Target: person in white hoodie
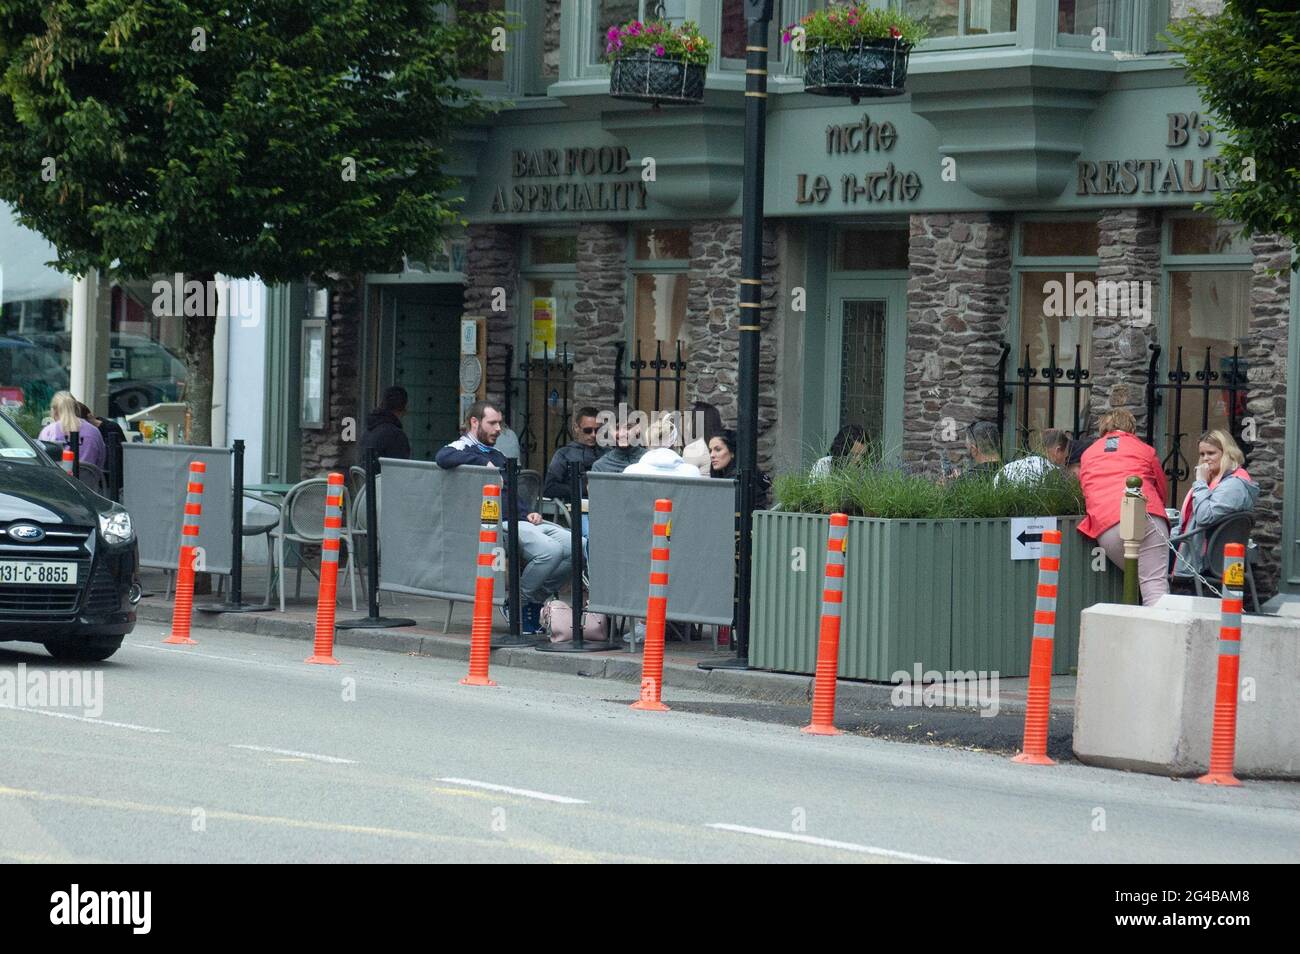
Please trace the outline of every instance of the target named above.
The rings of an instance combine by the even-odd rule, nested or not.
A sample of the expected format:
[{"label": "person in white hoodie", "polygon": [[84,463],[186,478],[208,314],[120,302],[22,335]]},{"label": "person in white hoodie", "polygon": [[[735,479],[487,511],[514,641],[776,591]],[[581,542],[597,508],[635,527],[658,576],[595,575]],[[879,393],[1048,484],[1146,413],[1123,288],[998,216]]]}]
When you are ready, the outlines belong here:
[{"label": "person in white hoodie", "polygon": [[651,423],[647,429],[646,438],[647,451],[637,462],[627,467],[622,473],[659,476],[685,476],[702,477],[697,467],[683,460],[681,456],[672,449],[678,438],[674,422],[668,417],[663,417]]}]

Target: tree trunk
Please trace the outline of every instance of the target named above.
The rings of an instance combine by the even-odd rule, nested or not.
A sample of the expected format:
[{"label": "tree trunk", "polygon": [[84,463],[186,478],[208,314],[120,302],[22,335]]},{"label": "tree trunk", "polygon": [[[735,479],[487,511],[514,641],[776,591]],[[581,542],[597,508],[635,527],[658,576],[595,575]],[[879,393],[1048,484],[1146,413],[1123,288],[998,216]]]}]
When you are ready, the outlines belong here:
[{"label": "tree trunk", "polygon": [[[197,273],[187,276],[187,289],[190,281],[197,281],[202,287],[200,314],[183,313],[184,331],[184,355],[187,372],[185,396],[190,422],[185,441],[189,445],[207,446],[211,445],[211,425],[214,367],[214,340],[217,320],[216,309],[208,307],[208,301],[216,298],[208,292],[215,277],[214,273]],[[213,593],[212,575],[201,571],[195,575],[194,594],[199,595]],[[183,300],[189,302],[191,297],[186,295]]]},{"label": "tree trunk", "polygon": [[[184,355],[187,372],[185,395],[190,421],[186,444],[206,446],[211,445],[211,425],[214,365],[214,339],[217,320],[216,309],[207,307],[210,297],[208,290],[215,277],[214,273],[193,273],[187,276],[187,289],[191,280],[200,283],[203,288],[201,314],[185,314],[183,318],[185,333]],[[187,294],[185,302],[191,301]]]}]

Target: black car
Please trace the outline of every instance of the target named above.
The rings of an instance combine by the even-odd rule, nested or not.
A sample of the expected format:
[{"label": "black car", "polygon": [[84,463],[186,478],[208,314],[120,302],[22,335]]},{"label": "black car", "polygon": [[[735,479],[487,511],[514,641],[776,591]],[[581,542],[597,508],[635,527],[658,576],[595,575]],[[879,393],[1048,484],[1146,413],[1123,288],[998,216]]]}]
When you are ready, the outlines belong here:
[{"label": "black car", "polygon": [[42,643],[55,658],[74,660],[104,660],[113,654],[136,623],[135,606],[142,593],[138,582],[138,549],[129,514],[118,504],[93,492],[88,486],[70,476],[4,414],[0,412],[0,642],[13,640]]}]

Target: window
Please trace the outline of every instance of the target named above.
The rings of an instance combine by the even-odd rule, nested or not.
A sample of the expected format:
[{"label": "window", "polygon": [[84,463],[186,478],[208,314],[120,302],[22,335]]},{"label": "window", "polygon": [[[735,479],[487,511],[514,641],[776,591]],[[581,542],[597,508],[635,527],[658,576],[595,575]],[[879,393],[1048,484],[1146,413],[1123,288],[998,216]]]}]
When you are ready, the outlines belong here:
[{"label": "window", "polygon": [[688,345],[686,322],[690,237],[688,229],[643,228],[636,230],[632,244],[633,264],[631,358],[647,363],[640,371],[641,381],[639,391],[630,398],[635,408],[645,411],[684,410],[683,375],[677,359],[686,360]]},{"label": "window", "polygon": [[662,6],[662,18],[672,24],[680,24],[689,18],[687,0],[664,0],[660,2],[653,0],[586,0],[594,10],[590,23],[591,37],[591,63],[601,63],[606,49],[606,34],[611,26],[620,26],[632,20],[654,19],[661,12],[656,8]]},{"label": "window", "polygon": [[1065,220],[1061,221],[1027,221],[1022,223],[1020,228],[1021,240],[1020,255],[1027,257],[1096,257],[1100,241],[1099,226],[1097,220]]},{"label": "window", "polygon": [[1015,264],[1015,293],[1019,315],[1019,345],[1007,359],[1007,381],[1044,382],[1053,364],[1059,371],[1056,375],[1057,389],[1036,386],[1015,390],[1014,428],[1007,428],[1019,448],[1028,447],[1046,427],[1083,432],[1089,427],[1090,388],[1076,387],[1075,367],[1088,370],[1091,359],[1091,346],[1095,316],[1111,312],[1109,300],[1104,305],[1094,292],[1100,234],[1096,218],[1026,219],[1019,222]]},{"label": "window", "polygon": [[571,350],[577,335],[573,306],[576,301],[576,287],[577,233],[558,233],[542,232],[529,234],[525,236],[521,308],[525,319],[520,322],[520,353],[528,352],[535,359],[552,358],[568,344]]},{"label": "window", "polygon": [[[1168,300],[1168,319],[1160,380],[1163,384],[1181,364],[1189,389],[1205,382],[1208,371],[1211,390],[1184,390],[1180,407],[1172,392],[1165,391],[1156,446],[1171,476],[1171,506],[1180,506],[1197,459],[1197,444],[1201,431],[1218,428],[1231,431],[1249,457],[1250,444],[1241,439],[1241,421],[1246,415],[1248,363],[1238,349],[1243,351],[1249,329],[1252,262],[1248,241],[1240,236],[1241,226],[1202,215],[1179,215],[1168,218],[1165,282]],[[1223,388],[1234,381],[1242,388],[1234,395]]]},{"label": "window", "polygon": [[836,236],[835,271],[888,270],[906,270],[908,266],[909,232],[907,228],[874,227],[870,228],[840,230]]},{"label": "window", "polygon": [[927,39],[976,36],[1014,32],[1017,25],[1017,0],[898,0],[898,5],[910,15],[921,20],[928,27]]},{"label": "window", "polygon": [[[461,73],[462,79],[492,82],[504,82],[506,74],[505,63],[505,56],[498,54],[491,54],[485,63],[479,66],[462,68]],[[470,15],[481,16],[487,14],[504,14],[506,9],[506,0],[455,0],[455,15]]]},{"label": "window", "polygon": [[1105,52],[1131,49],[1132,9],[1130,0],[1059,0],[1057,11],[1057,28],[1059,45]]}]

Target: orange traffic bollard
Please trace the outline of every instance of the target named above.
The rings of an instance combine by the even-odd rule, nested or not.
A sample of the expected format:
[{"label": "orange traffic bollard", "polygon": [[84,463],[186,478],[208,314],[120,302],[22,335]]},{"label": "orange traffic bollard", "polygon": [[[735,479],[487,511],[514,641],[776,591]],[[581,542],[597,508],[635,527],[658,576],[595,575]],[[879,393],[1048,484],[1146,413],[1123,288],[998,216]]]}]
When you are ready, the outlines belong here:
[{"label": "orange traffic bollard", "polygon": [[811,723],[802,729],[804,733],[823,735],[842,734],[834,725],[839,646],[844,588],[848,517],[843,513],[833,513],[830,518],[830,528],[828,538]]},{"label": "orange traffic bollard", "polygon": [[321,547],[321,560],[313,655],[306,659],[305,663],[332,665],[341,664],[333,655],[339,550],[342,521],[342,503],[344,476],[336,471],[328,474],[326,504]]},{"label": "orange traffic bollard", "polygon": [[1240,787],[1241,783],[1234,774],[1237,698],[1243,601],[1245,546],[1239,542],[1226,544],[1222,578],[1224,587],[1221,604],[1221,621],[1216,689],[1214,708],[1209,772],[1197,779],[1198,783]]},{"label": "orange traffic bollard", "polygon": [[485,484],[482,497],[479,542],[468,676],[459,681],[462,685],[497,686],[489,677],[489,670],[494,584],[494,552],[497,546],[501,488],[495,484]]},{"label": "orange traffic bollard", "polygon": [[[190,466],[183,520],[180,553],[178,565],[172,627],[171,633],[164,642],[170,644],[195,645],[196,641],[190,638],[193,603],[195,546],[199,535],[199,522],[206,464],[200,461],[192,461]],[[65,460],[69,452],[65,452]]]},{"label": "orange traffic bollard", "polygon": [[1050,712],[1051,678],[1062,533],[1056,529],[1043,532],[1039,571],[1022,750],[1012,761],[1024,764],[1055,765],[1055,761],[1047,756],[1047,747]]},{"label": "orange traffic bollard", "polygon": [[643,669],[640,698],[631,708],[652,711],[669,711],[669,707],[660,702],[663,674],[666,610],[668,591],[672,501],[667,499],[655,500],[645,639],[643,653]]},{"label": "orange traffic bollard", "polygon": [[65,447],[62,452],[62,467],[65,473],[69,476],[74,476],[74,455],[71,448]]}]

